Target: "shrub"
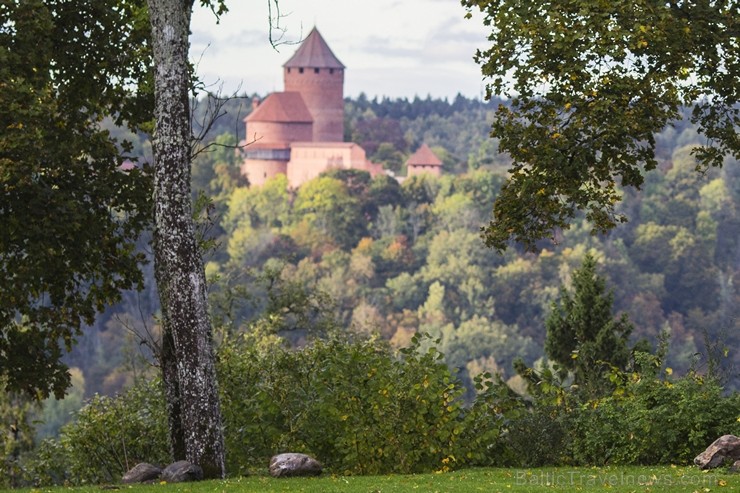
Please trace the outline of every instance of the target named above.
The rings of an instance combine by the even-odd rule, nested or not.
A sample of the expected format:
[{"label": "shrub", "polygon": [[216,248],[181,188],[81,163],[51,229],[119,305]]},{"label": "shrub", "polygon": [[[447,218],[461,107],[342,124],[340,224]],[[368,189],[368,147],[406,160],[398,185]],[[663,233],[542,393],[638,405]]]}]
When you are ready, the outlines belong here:
[{"label": "shrub", "polygon": [[[229,473],[237,475],[265,469],[272,454],[289,451],[314,454],[330,471],[341,474],[411,473],[465,466],[517,466],[687,463],[722,433],[740,434],[740,395],[725,396],[715,380],[692,373],[675,380],[654,370],[630,373],[613,368],[610,382],[617,390],[609,396],[583,401],[548,369],[524,373],[537,390],[527,399],[515,393],[499,378],[486,373],[475,378],[478,394],[470,407],[462,408],[462,386],[450,372],[441,355],[425,335],[414,335],[410,347],[396,354],[384,341],[333,333],[297,349],[288,347],[281,338],[258,324],[254,332],[227,335],[217,354]],[[80,412],[76,422],[63,428],[60,439],[43,441],[33,457],[23,460],[25,484],[112,482],[140,460],[161,465],[169,461],[165,408],[159,383],[140,383],[117,398],[95,397]],[[660,368],[660,357],[646,355],[653,359],[639,368]]]},{"label": "shrub", "polygon": [[23,457],[23,486],[38,486],[61,485],[72,484],[74,479],[70,475],[70,458],[67,452],[57,439],[48,438],[41,441],[32,453]]},{"label": "shrub", "polygon": [[737,433],[740,428],[740,398],[738,394],[723,396],[723,388],[714,380],[691,372],[679,379],[644,377],[638,374],[628,375],[626,384],[620,392],[606,398],[585,404],[573,421],[574,428],[573,439],[570,448],[576,461],[583,464],[600,465],[608,463],[649,465],[658,464],[688,464],[714,440],[725,433]]},{"label": "shrub", "polygon": [[33,484],[67,483],[76,484],[109,482],[118,481],[122,474],[139,462],[143,461],[162,465],[169,461],[166,420],[161,384],[157,380],[150,382],[141,382],[117,397],[95,396],[81,409],[75,422],[64,427],[58,440],[45,440],[38,449],[36,454],[28,460],[26,469],[27,481]]},{"label": "shrub", "polygon": [[[424,340],[428,336],[416,335],[410,347],[397,354],[384,342],[377,339],[355,339],[346,334],[317,339],[298,349],[287,348],[282,339],[258,331],[227,337],[220,347],[218,365],[229,472],[242,475],[253,469],[265,469],[271,456],[284,451],[306,452],[316,456],[329,470],[344,474],[405,473],[447,469],[455,466],[456,454],[465,455],[467,449],[459,439],[463,433],[464,413],[461,404],[462,386],[451,374],[438,351]],[[95,396],[79,413],[77,421],[63,428],[59,439],[42,441],[34,456],[26,458],[26,483],[35,485],[100,483],[118,481],[121,474],[140,461],[162,464],[169,462],[165,407],[159,382],[136,385],[118,397]]]},{"label": "shrub", "polygon": [[517,370],[527,383],[530,395],[526,397],[513,396],[506,384],[500,381],[479,395],[469,414],[476,414],[476,406],[490,400],[489,406],[505,418],[507,408],[510,419],[503,419],[500,425],[491,428],[501,430],[495,446],[499,465],[535,466],[556,465],[579,465],[602,466],[608,464],[635,465],[687,464],[720,435],[740,433],[740,394],[723,395],[724,390],[715,378],[702,376],[693,371],[680,378],[673,378],[670,369],[662,371],[665,353],[663,343],[655,354],[637,351],[634,355],[633,371],[624,371],[612,365],[611,372],[603,377],[614,390],[611,394],[586,400],[577,388],[560,379],[557,366],[552,369],[546,367],[538,371],[519,363]]},{"label": "shrub", "polygon": [[462,430],[460,399],[462,388],[450,373],[437,349],[419,350],[423,337],[415,336],[410,347],[397,358],[385,343],[375,339],[354,340],[337,334],[324,340],[316,340],[298,350],[287,349],[276,339],[255,340],[254,334],[246,334],[226,344],[220,351],[220,373],[229,465],[231,472],[244,472],[246,468],[264,467],[272,454],[283,451],[301,451],[313,454],[330,470],[346,474],[404,473],[445,468],[453,462],[457,438]]},{"label": "shrub", "polygon": [[467,409],[464,416],[461,436],[458,442],[458,451],[457,455],[466,465],[481,466],[502,466],[507,465],[518,460],[504,444],[512,426],[527,415],[527,410],[524,400],[509,388],[499,375],[493,376],[487,372],[474,377],[474,387],[477,393],[472,405]]}]

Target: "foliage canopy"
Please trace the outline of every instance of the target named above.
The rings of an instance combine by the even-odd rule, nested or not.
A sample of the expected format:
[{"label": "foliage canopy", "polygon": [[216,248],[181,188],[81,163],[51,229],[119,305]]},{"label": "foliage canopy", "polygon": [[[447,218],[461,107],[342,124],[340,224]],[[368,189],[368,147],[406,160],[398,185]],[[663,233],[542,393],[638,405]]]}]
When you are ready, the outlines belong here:
[{"label": "foliage canopy", "polygon": [[499,105],[491,135],[500,139],[500,150],[512,156],[511,176],[494,205],[494,218],[483,231],[487,245],[502,251],[510,239],[520,242],[528,249],[535,249],[537,239],[554,237],[556,230],[566,227],[583,210],[593,226],[593,232],[605,232],[628,219],[616,206],[622,200],[618,186],[641,187],[644,172],[656,168],[654,134],[682,118],[683,107],[693,108],[690,117],[706,141],[694,150],[698,170],[721,165],[726,156],[740,157],[740,116],[738,80],[740,76],[740,15],[738,1],[653,0],[609,1],[564,0],[525,2],[510,0],[461,0],[470,18],[474,9],[482,11],[484,24],[491,27],[491,47],[477,51],[474,58],[490,81],[486,96],[501,95],[511,98],[511,105]]},{"label": "foliage canopy", "polygon": [[[119,168],[123,160],[119,144],[99,125],[104,115],[115,114],[119,123],[128,122],[132,127],[146,120],[152,97],[147,90],[149,54],[141,1],[122,2],[107,0],[96,2],[31,1],[21,2],[2,0],[0,4],[0,181],[3,192],[0,198],[0,272],[4,282],[0,295],[0,373],[7,389],[45,398],[52,392],[60,398],[69,384],[69,374],[60,359],[65,346],[68,351],[82,323],[92,323],[96,313],[119,297],[120,291],[141,283],[140,256],[135,250],[135,241],[149,220],[149,179],[138,170],[123,173]],[[135,85],[141,92],[130,91]]]}]

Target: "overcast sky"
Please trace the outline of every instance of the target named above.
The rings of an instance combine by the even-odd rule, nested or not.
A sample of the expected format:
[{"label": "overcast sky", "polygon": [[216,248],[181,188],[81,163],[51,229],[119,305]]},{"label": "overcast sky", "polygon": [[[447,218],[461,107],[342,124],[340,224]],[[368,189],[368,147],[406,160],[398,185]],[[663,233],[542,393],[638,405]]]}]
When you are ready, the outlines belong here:
[{"label": "overcast sky", "polygon": [[[480,98],[485,86],[478,67],[472,60],[475,50],[486,46],[486,31],[479,16],[465,20],[465,10],[458,0],[279,0],[282,16],[280,23],[285,30],[284,40],[295,42],[306,36],[315,25],[334,53],[345,66],[345,96],[357,97],[362,91],[369,97],[419,97],[452,98],[459,92],[468,97]],[[282,65],[297,50],[297,45],[283,44],[275,51],[268,42],[268,0],[228,0],[229,11],[217,25],[214,16],[207,10],[197,6],[192,19],[191,56],[203,81],[211,86],[221,82],[225,93],[241,92],[264,94],[283,90]]]}]

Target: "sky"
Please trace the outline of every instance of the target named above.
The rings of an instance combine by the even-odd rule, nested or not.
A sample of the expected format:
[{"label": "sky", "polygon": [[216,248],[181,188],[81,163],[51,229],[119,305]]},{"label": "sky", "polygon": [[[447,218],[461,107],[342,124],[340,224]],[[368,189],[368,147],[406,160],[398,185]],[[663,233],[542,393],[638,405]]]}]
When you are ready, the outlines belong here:
[{"label": "sky", "polygon": [[213,91],[219,88],[226,94],[243,93],[265,95],[271,92],[283,90],[282,67],[298,47],[295,43],[306,36],[315,25],[338,59],[346,66],[344,92],[345,97],[356,97],[363,92],[369,97],[412,98],[416,96],[453,99],[458,92],[469,98],[481,98],[486,85],[473,58],[476,49],[487,47],[486,32],[480,14],[465,20],[466,12],[458,0],[279,0],[284,43],[274,49],[269,41],[268,2],[275,0],[226,0],[230,11],[217,23],[214,15],[207,9],[196,7],[191,24],[191,57],[203,82]]}]

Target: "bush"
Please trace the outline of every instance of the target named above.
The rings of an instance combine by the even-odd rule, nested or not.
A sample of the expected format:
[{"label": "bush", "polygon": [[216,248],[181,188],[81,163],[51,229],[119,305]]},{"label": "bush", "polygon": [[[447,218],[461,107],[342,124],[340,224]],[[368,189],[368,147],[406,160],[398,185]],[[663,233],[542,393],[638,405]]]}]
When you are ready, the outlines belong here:
[{"label": "bush", "polygon": [[69,473],[70,469],[70,458],[67,452],[58,440],[50,438],[42,440],[31,454],[24,456],[23,461],[23,486],[30,486],[68,485],[74,482]]},{"label": "bush", "polygon": [[498,374],[494,377],[487,372],[474,377],[474,387],[477,392],[474,402],[466,411],[464,417],[461,437],[458,441],[458,451],[457,455],[466,465],[481,466],[503,466],[518,462],[519,458],[512,455],[510,449],[503,446],[510,432],[512,425],[527,416],[527,409],[523,399],[506,385]]},{"label": "bush", "polygon": [[335,335],[323,340],[316,340],[299,350],[286,349],[277,339],[256,340],[254,335],[246,334],[224,345],[220,352],[220,374],[229,466],[229,471],[243,473],[247,468],[264,468],[272,454],[289,450],[313,454],[330,470],[344,474],[406,473],[448,468],[454,461],[458,437],[462,431],[461,386],[451,375],[438,351],[432,348],[424,352],[419,350],[423,337],[415,336],[410,347],[395,358],[387,344],[376,339],[354,340]]},{"label": "bush", "polygon": [[476,384],[479,392],[465,419],[465,433],[468,438],[468,453],[471,465],[492,466],[538,467],[548,465],[571,464],[566,452],[569,441],[572,401],[564,390],[556,384],[555,376],[546,370],[539,376],[546,376],[539,381],[535,397],[525,397],[516,393],[498,376],[492,381],[489,374],[478,378]]},{"label": "bush", "polygon": [[[499,377],[483,374],[474,379],[478,393],[470,408],[462,408],[462,387],[427,336],[416,334],[410,346],[397,354],[383,341],[336,334],[314,340],[299,349],[289,349],[281,338],[259,329],[253,332],[226,336],[219,350],[218,368],[229,472],[235,475],[265,469],[272,454],[289,451],[309,453],[319,459],[328,470],[339,474],[411,473],[465,466],[519,466],[687,463],[722,433],[740,434],[740,395],[725,396],[715,380],[692,373],[678,379],[648,371],[629,373],[614,369],[611,375],[614,394],[584,402],[548,369],[526,374],[538,389],[529,399],[514,393]],[[114,399],[96,396],[80,412],[76,422],[63,428],[59,441],[45,440],[33,456],[23,461],[26,484],[117,482],[122,473],[140,461],[163,464],[169,461],[165,408],[159,383],[140,384]],[[648,355],[652,363],[642,367],[660,367],[659,357]]]},{"label": "bush", "polygon": [[[272,455],[287,451],[304,452],[316,456],[328,470],[343,474],[409,473],[418,471],[445,470],[454,466],[457,453],[464,455],[467,450],[459,440],[463,431],[462,386],[450,373],[441,354],[434,347],[424,350],[426,336],[415,336],[410,347],[396,355],[386,343],[376,339],[355,339],[347,335],[334,335],[312,341],[303,348],[291,349],[275,335],[258,335],[254,332],[227,337],[220,347],[218,365],[229,473],[237,475],[265,469]],[[34,485],[99,483],[119,481],[122,473],[140,461],[162,464],[169,462],[165,408],[160,383],[140,384],[114,398],[96,396],[80,411],[76,422],[63,428],[59,439],[43,441],[34,455],[25,459],[25,483]]]},{"label": "bush", "polygon": [[87,405],[80,410],[76,422],[63,427],[58,440],[45,440],[37,449],[36,453],[26,460],[26,482],[37,485],[56,484],[81,484],[119,481],[123,473],[141,461],[157,464],[169,463],[166,416],[160,382],[156,381],[150,382],[141,382],[117,397],[94,396]]},{"label": "bush", "polygon": [[688,464],[712,442],[720,436],[728,433],[737,434],[740,430],[740,395],[724,396],[722,387],[714,380],[691,373],[673,381],[667,378],[645,378],[637,374],[627,376],[628,380],[622,391],[603,399],[588,403],[579,411],[573,422],[573,438],[570,447],[574,458],[577,462],[590,465],[617,464]]},{"label": "bush", "polygon": [[517,466],[572,465],[601,466],[609,464],[632,465],[688,464],[720,435],[740,433],[740,394],[723,395],[723,389],[715,379],[691,372],[680,378],[672,379],[669,371],[659,376],[658,371],[662,366],[662,354],[638,353],[638,371],[625,372],[613,367],[608,378],[615,391],[607,396],[586,400],[576,391],[554,378],[552,372],[546,369],[537,375],[531,368],[524,374],[530,381],[531,400],[524,401],[528,409],[506,425],[500,441],[501,455]]}]

